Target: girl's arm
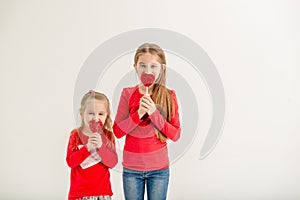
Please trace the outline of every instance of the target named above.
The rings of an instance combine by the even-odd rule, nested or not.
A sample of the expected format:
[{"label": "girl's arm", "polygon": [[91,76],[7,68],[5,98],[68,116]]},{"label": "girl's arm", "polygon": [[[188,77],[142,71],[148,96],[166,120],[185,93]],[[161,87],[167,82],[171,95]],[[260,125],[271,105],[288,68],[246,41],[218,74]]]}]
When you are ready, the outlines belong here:
[{"label": "girl's arm", "polygon": [[82,148],[78,149],[77,142],[79,139],[77,131],[73,130],[71,133],[68,144],[67,151],[66,161],[69,167],[72,168],[79,166],[90,154],[85,145]]},{"label": "girl's arm", "polygon": [[98,153],[101,158],[101,162],[105,165],[110,168],[112,168],[118,163],[118,159],[116,151],[115,146],[105,135],[104,132],[102,135],[101,133],[102,144],[98,151]]},{"label": "girl's arm", "polygon": [[157,108],[149,117],[152,122],[159,131],[160,131],[170,139],[173,141],[177,141],[180,137],[180,131],[181,131],[179,118],[178,109],[178,104],[175,92],[172,89],[171,93],[174,106],[174,115],[169,123],[163,116]]},{"label": "girl's arm", "polygon": [[130,96],[130,91],[129,93],[128,89],[123,89],[121,95],[117,112],[113,127],[113,129],[114,133],[117,138],[120,138],[134,130],[138,125],[141,121],[139,118],[138,112],[137,110],[132,113],[129,113],[129,108],[128,103]]}]

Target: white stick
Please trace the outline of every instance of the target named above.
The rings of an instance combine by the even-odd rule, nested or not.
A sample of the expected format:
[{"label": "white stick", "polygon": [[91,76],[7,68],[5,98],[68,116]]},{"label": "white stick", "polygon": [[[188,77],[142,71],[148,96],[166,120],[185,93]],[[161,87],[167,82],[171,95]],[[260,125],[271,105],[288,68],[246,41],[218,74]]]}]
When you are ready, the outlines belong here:
[{"label": "white stick", "polygon": [[148,87],[146,87],[146,96],[150,96],[148,92]]}]

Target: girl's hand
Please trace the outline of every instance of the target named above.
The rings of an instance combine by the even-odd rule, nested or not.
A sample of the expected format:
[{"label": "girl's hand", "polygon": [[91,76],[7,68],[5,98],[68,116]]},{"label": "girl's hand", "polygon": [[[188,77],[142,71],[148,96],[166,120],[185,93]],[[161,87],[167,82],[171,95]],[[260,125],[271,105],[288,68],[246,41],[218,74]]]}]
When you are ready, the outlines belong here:
[{"label": "girl's hand", "polygon": [[147,110],[145,106],[146,106],[145,103],[142,102],[142,98],[141,98],[139,103],[139,107],[138,111],[139,119],[141,119],[147,112]]},{"label": "girl's hand", "polygon": [[89,137],[87,145],[87,147],[89,151],[94,148],[100,148],[102,145],[102,141],[101,137],[99,133],[92,133],[91,137],[90,135]]},{"label": "girl's hand", "polygon": [[155,103],[153,101],[150,96],[145,95],[141,98],[140,102],[140,106],[138,112],[141,119],[143,115],[147,113],[149,114],[147,115],[151,115],[156,109]]},{"label": "girl's hand", "polygon": [[89,139],[88,142],[86,145],[87,150],[90,152],[94,147],[94,146]]}]

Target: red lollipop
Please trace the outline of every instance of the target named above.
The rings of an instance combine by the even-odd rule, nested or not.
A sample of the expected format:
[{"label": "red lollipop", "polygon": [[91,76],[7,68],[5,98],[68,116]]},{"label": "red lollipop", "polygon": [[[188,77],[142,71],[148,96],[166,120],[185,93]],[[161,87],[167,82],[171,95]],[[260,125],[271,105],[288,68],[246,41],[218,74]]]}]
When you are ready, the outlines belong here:
[{"label": "red lollipop", "polygon": [[89,126],[92,132],[94,133],[98,132],[102,129],[103,125],[100,119],[97,123],[95,120],[91,120],[90,122],[89,120]]},{"label": "red lollipop", "polygon": [[155,76],[154,74],[150,74],[142,73],[141,76],[141,81],[144,85],[145,87],[146,85],[146,95],[149,96],[148,91],[148,87],[152,85],[153,84],[155,80]]},{"label": "red lollipop", "polygon": [[144,86],[148,87],[152,85],[154,83],[155,79],[155,75],[153,74],[142,73],[141,76],[141,81],[144,85]]}]

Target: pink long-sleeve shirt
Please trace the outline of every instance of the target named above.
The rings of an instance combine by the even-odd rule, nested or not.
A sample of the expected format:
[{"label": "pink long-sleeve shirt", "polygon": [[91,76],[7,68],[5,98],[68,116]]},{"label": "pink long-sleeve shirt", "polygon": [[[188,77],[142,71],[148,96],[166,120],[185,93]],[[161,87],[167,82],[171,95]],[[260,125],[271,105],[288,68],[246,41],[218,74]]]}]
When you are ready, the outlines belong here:
[{"label": "pink long-sleeve shirt", "polygon": [[[108,140],[106,136],[109,132],[105,129],[103,134],[101,134],[102,141],[102,145],[97,152],[102,161],[88,168],[83,169],[80,165],[86,158],[90,156],[90,152],[87,150],[86,145],[88,141],[88,136],[86,136],[81,132],[75,129],[71,132],[68,144],[66,160],[68,165],[71,169],[70,184],[70,188],[68,198],[70,200],[74,200],[83,197],[88,196],[92,196],[107,195],[112,196],[112,192],[110,180],[110,175],[109,168],[113,168],[117,164],[118,160],[117,155],[114,144]],[[82,148],[78,149],[80,145]]]},{"label": "pink long-sleeve shirt", "polygon": [[124,88],[121,95],[116,117],[113,127],[114,133],[117,138],[120,138],[126,136],[125,144],[123,154],[123,166],[129,169],[140,171],[148,171],[168,168],[169,164],[168,151],[166,142],[161,142],[157,137],[155,133],[155,128],[157,129],[173,141],[177,141],[180,136],[180,124],[178,110],[178,105],[175,92],[170,90],[174,107],[174,114],[169,123],[157,109],[149,116],[139,119],[138,111],[140,98],[144,95],[139,92],[138,86],[134,86],[136,87]]}]

